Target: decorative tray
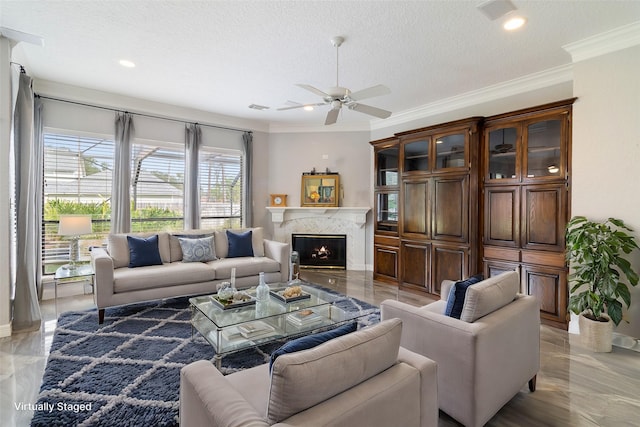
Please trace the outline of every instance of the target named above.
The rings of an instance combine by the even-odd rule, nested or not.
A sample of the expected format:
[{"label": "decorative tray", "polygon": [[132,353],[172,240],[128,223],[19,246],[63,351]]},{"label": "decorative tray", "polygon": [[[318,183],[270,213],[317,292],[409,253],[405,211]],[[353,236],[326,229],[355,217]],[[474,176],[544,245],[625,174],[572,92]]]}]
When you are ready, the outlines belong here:
[{"label": "decorative tray", "polygon": [[271,290],[270,293],[273,297],[282,302],[288,303],[301,300],[308,299],[312,296],[308,293],[302,291],[301,295],[296,296],[292,297],[286,297],[283,295],[284,291],[284,289],[279,289],[281,290]]},{"label": "decorative tray", "polygon": [[249,298],[251,299],[242,301],[224,300],[219,299],[217,295],[211,296],[211,298],[215,305],[224,310],[233,309],[247,306],[256,305],[256,300],[253,296]]}]

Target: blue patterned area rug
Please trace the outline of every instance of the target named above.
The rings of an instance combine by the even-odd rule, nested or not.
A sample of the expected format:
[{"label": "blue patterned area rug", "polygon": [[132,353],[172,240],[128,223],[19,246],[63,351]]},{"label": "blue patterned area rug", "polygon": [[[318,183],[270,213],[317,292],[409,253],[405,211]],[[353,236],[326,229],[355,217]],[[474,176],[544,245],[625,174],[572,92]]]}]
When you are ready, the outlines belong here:
[{"label": "blue patterned area rug", "polygon": [[[196,331],[192,337],[188,298],[184,297],[107,309],[105,323],[99,326],[97,310],[64,313],[59,318],[31,426],[178,426],[179,374],[182,367],[199,359],[213,360],[214,350]],[[222,374],[227,374],[268,362],[271,353],[281,345],[282,340],[226,356],[222,360]],[[342,296],[336,303],[346,310],[370,313],[363,322],[370,325],[379,321],[379,310],[374,306],[356,299]]]}]

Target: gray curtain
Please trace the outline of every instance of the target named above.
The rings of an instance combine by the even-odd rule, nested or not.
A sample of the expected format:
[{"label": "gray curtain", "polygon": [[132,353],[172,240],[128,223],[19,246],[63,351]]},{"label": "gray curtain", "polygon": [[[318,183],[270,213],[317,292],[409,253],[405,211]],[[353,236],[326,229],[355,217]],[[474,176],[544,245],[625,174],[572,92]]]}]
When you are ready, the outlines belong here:
[{"label": "gray curtain", "polygon": [[128,113],[116,112],[115,125],[115,151],[112,178],[111,213],[111,233],[125,233],[130,231],[131,214],[130,187],[131,140],[133,132],[133,124],[132,115]]},{"label": "gray curtain", "polygon": [[185,172],[184,195],[184,229],[196,229],[200,227],[200,208],[199,185],[199,151],[201,143],[201,130],[198,124],[185,124],[185,161],[186,165]]},{"label": "gray curtain", "polygon": [[245,211],[244,218],[245,223],[244,226],[249,227],[253,227],[253,206],[252,183],[252,170],[253,138],[251,132],[244,132],[243,135],[244,150],[245,170],[246,183],[245,186],[245,196],[243,206]]},{"label": "gray curtain", "polygon": [[32,86],[32,79],[22,72],[19,77],[19,86],[15,105],[13,129],[14,134],[13,147],[15,167],[16,233],[16,267],[14,288],[15,292],[12,326],[14,332],[24,332],[38,330],[41,324],[41,314],[38,302],[38,288],[40,280],[41,218],[42,180],[43,169],[42,158],[43,154],[42,131],[34,130],[42,125],[40,113],[42,106],[39,100],[36,106]]}]

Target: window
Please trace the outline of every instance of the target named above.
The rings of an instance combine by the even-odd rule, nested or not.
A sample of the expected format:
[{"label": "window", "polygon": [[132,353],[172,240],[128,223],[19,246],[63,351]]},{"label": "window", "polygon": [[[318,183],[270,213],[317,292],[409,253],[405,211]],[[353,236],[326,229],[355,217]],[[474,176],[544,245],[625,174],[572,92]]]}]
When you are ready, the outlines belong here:
[{"label": "window", "polygon": [[199,159],[199,170],[200,188],[201,228],[237,228],[242,226],[242,215],[243,173],[242,156],[239,152],[232,150],[223,150],[205,146],[200,148]]},{"label": "window", "polygon": [[184,191],[185,157],[183,144],[155,143],[141,143],[137,141],[132,145],[131,162],[130,196],[131,200],[131,232],[182,230],[184,220]]},{"label": "window", "polygon": [[[69,241],[58,235],[59,214],[91,214],[93,233],[80,239],[80,260],[89,261],[88,247],[104,245],[111,226],[111,195],[115,144],[112,136],[104,137],[81,131],[62,131],[54,132],[45,128],[43,170],[43,274],[52,274],[61,265],[69,261]],[[182,230],[184,225],[185,150],[183,142],[173,142],[139,138],[132,141],[130,170],[131,232]],[[242,226],[244,181],[243,153],[235,148],[220,148],[202,145],[199,155],[199,168],[201,228],[238,228]],[[215,136],[209,138],[209,142],[216,140]],[[173,140],[180,137],[173,134]]]},{"label": "window", "polygon": [[69,242],[58,235],[58,219],[60,214],[91,214],[94,235],[83,236],[80,242],[80,259],[89,259],[88,246],[101,245],[110,228],[112,167],[114,152],[114,143],[111,139],[49,133],[44,133],[44,151],[43,166],[44,170],[43,191],[43,270],[44,274],[53,273],[58,266],[67,262],[69,258]]}]

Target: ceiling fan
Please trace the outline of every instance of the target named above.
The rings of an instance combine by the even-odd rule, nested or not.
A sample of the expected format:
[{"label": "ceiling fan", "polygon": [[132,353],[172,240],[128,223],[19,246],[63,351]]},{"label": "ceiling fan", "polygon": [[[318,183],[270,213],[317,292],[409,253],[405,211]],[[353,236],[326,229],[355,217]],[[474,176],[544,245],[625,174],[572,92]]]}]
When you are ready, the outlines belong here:
[{"label": "ceiling fan", "polygon": [[365,99],[390,93],[390,89],[383,85],[377,85],[359,91],[353,92],[346,88],[339,86],[338,75],[338,52],[339,48],[344,41],[344,37],[336,36],[331,39],[331,42],[336,49],[336,85],[323,91],[306,84],[297,84],[297,86],[307,90],[317,95],[321,96],[324,102],[320,103],[304,104],[296,103],[290,101],[290,106],[277,109],[280,111],[308,107],[326,105],[330,105],[331,109],[328,113],[325,121],[325,125],[330,125],[336,122],[340,111],[343,106],[355,111],[381,118],[388,118],[392,113],[389,111],[359,103],[359,101]]}]

